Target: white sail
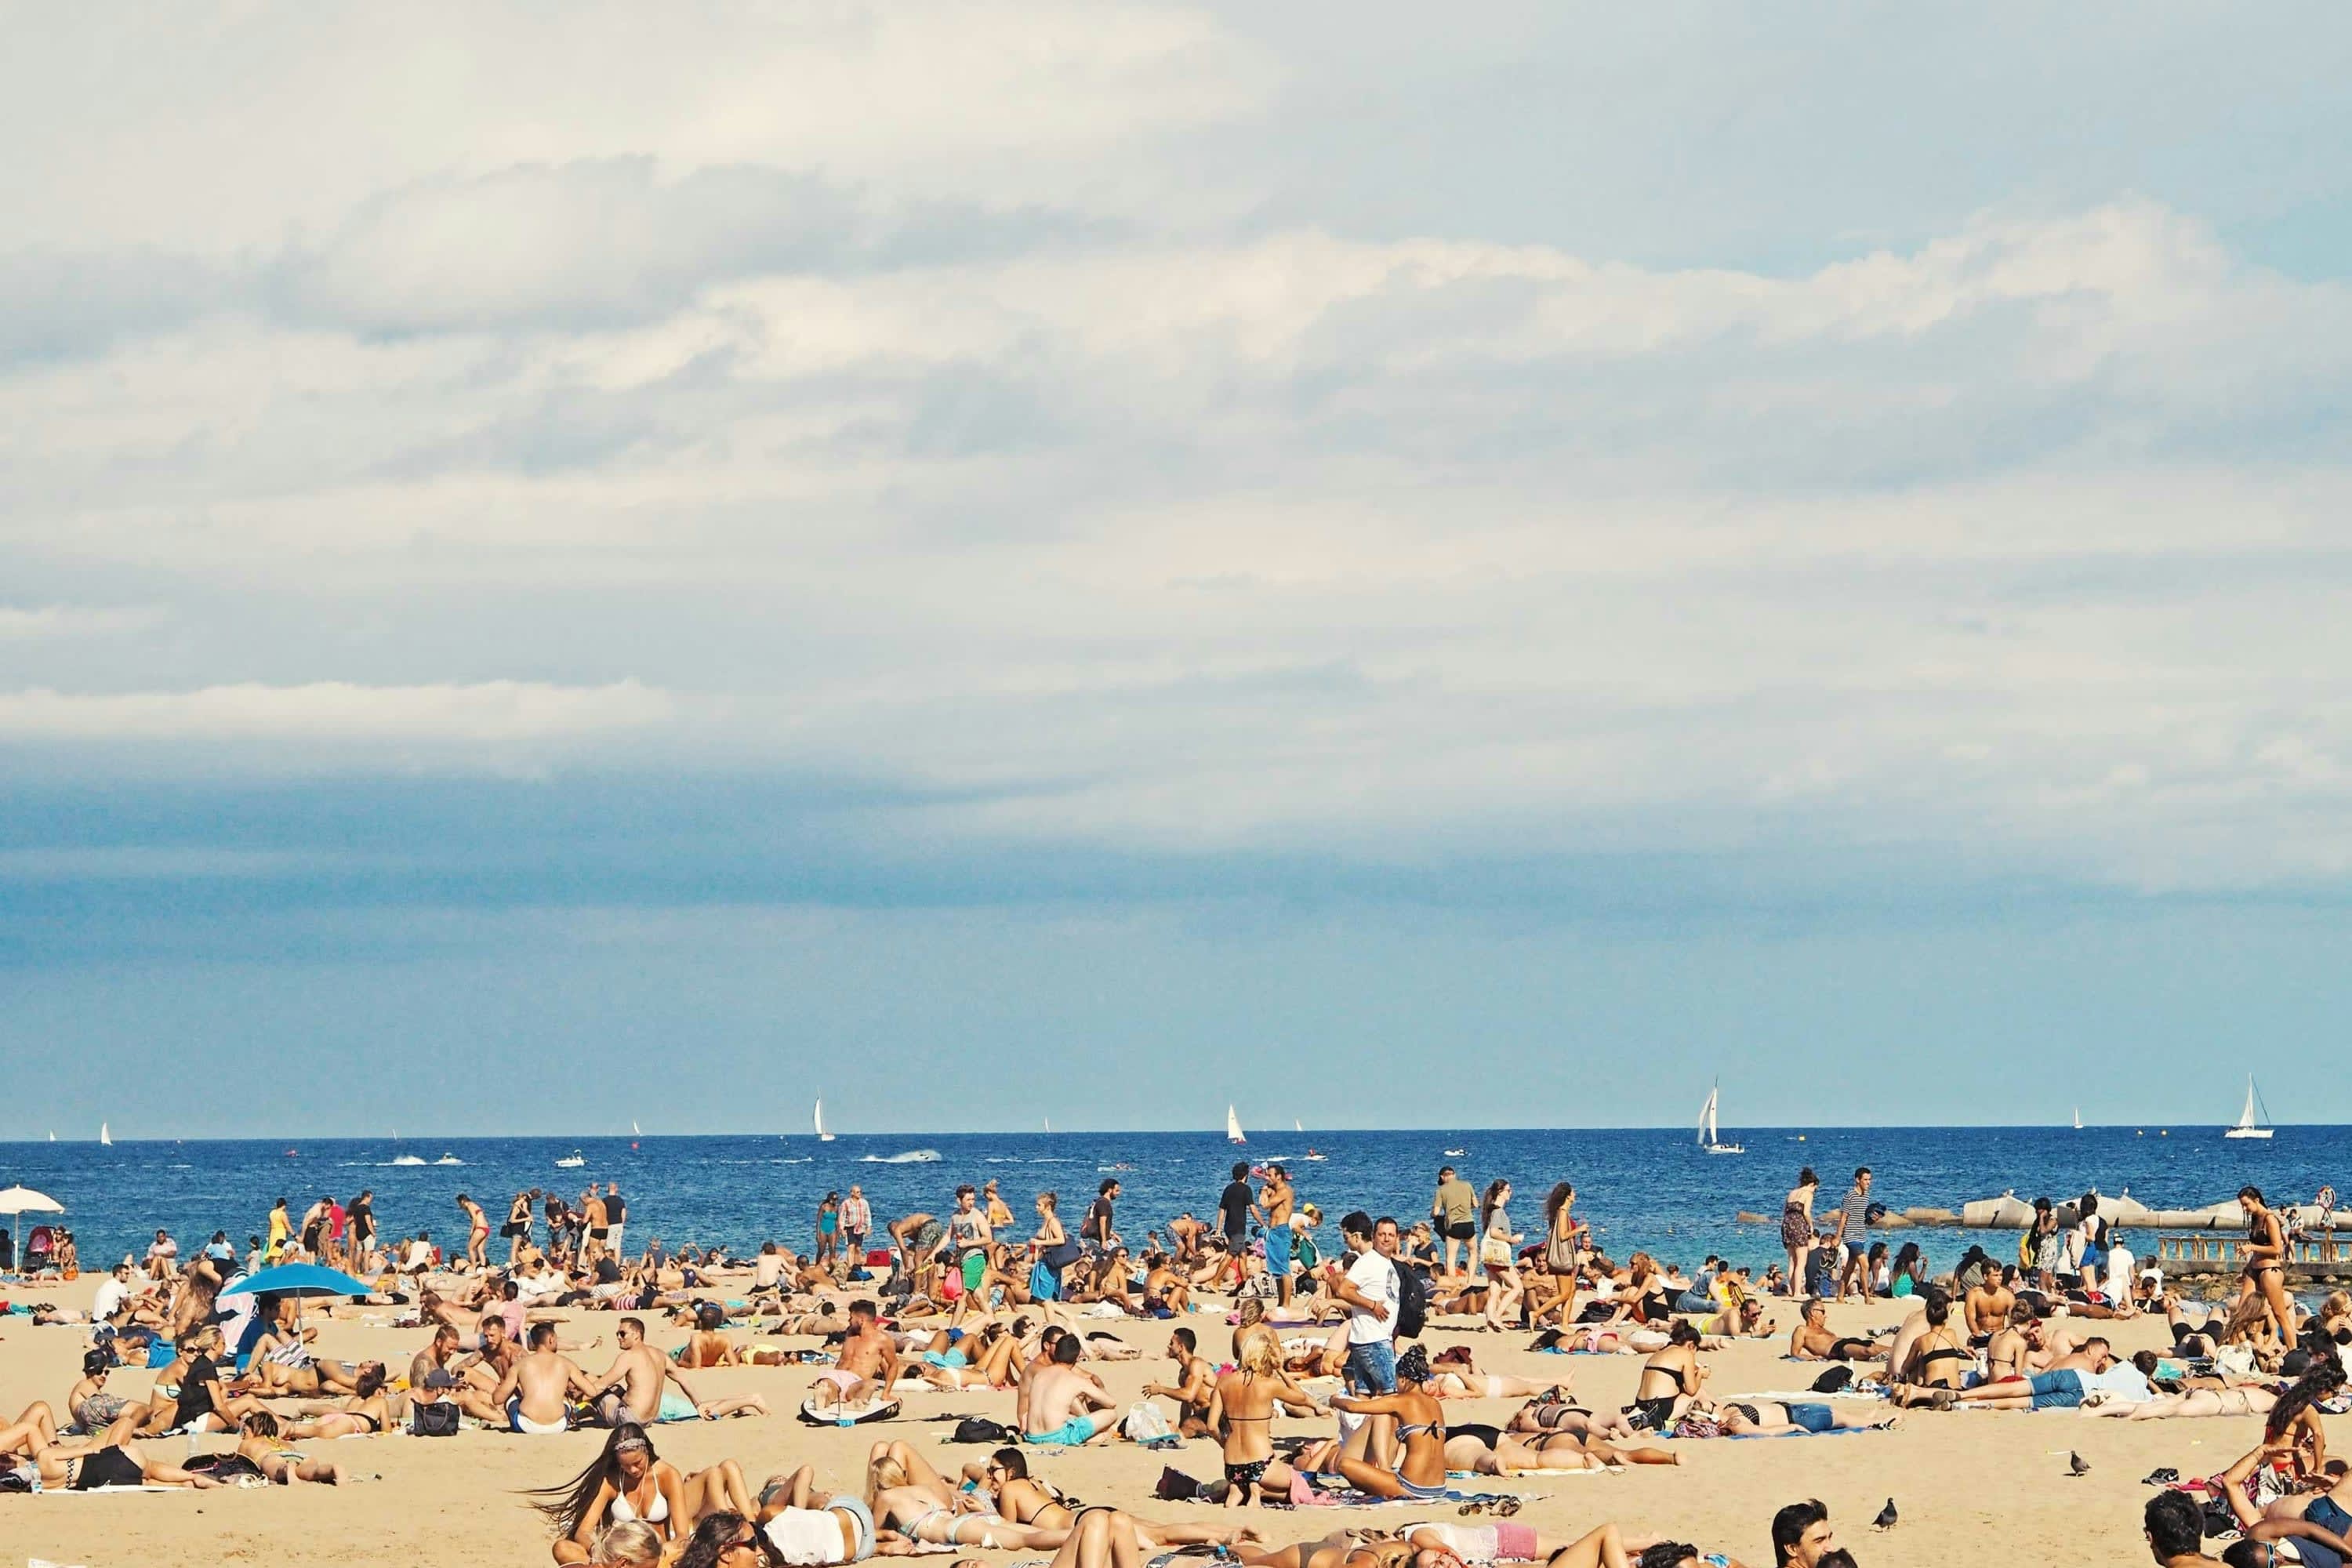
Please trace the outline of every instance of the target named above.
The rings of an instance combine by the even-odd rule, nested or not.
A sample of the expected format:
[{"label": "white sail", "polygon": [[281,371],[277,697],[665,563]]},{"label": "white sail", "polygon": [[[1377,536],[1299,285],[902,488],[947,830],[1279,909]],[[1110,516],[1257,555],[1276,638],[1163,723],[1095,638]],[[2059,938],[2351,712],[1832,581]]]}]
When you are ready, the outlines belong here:
[{"label": "white sail", "polygon": [[632,1132],[633,1136],[642,1136],[641,1130],[636,1121],[633,1119],[632,1125]]},{"label": "white sail", "polygon": [[2273,1136],[2273,1129],[2259,1123],[2257,1117],[2258,1095],[2254,1080],[2250,1074],[2246,1097],[2240,1118],[2224,1134],[2225,1138],[2267,1140]]},{"label": "white sail", "polygon": [[1236,1144],[1244,1144],[1246,1141],[1234,1107],[1229,1103],[1226,1120],[1226,1135],[1230,1143]]},{"label": "white sail", "polygon": [[1718,1119],[1719,1087],[1711,1083],[1708,1096],[1703,1107],[1698,1132],[1698,1142],[1703,1151],[1712,1154],[1743,1154],[1745,1146],[1722,1142],[1719,1136]]},{"label": "white sail", "polygon": [[102,1146],[111,1146],[110,1134],[108,1124],[102,1121],[100,1141]]},{"label": "white sail", "polygon": [[2079,1107],[2074,1107],[2073,1114],[2073,1128],[2076,1131],[2082,1131],[2084,1124],[2080,1115]]},{"label": "white sail", "polygon": [[1294,1129],[1296,1132],[1303,1133],[1303,1124],[1298,1119],[1294,1118]]},{"label": "white sail", "polygon": [[834,1142],[834,1135],[826,1131],[823,1120],[822,1110],[822,1100],[820,1097],[815,1102],[814,1113],[814,1132],[817,1139],[824,1142]]},{"label": "white sail", "polygon": [[1044,1130],[1045,1133],[1050,1135],[1052,1131],[1050,1121],[1050,1116],[1044,1117]]}]

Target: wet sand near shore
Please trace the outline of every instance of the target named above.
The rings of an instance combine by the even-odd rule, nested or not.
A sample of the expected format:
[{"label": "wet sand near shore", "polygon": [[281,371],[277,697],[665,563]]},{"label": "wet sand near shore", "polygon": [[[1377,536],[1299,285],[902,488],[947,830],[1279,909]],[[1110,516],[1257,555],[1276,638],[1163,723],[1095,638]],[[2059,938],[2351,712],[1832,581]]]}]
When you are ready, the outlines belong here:
[{"label": "wet sand near shore", "polygon": [[[1788,1439],[1675,1441],[1681,1467],[1458,1484],[1525,1497],[1520,1521],[1563,1540],[1610,1519],[1632,1531],[1671,1536],[1764,1568],[1771,1512],[1790,1500],[1822,1498],[1843,1542],[1868,1566],[2143,1562],[2141,1477],[2164,1465],[2190,1476],[2221,1469],[2258,1440],[2258,1416],[2131,1422],[2067,1413],[1917,1413],[1893,1432]],[[97,1568],[219,1563],[339,1564],[430,1561],[458,1567],[548,1563],[549,1532],[520,1492],[570,1479],[600,1449],[602,1432],[526,1438],[469,1428],[452,1438],[376,1437],[304,1445],[338,1461],[358,1484],[263,1489],[0,1497],[0,1537],[7,1555]],[[910,1394],[899,1421],[850,1429],[808,1427],[793,1415],[814,1367],[709,1370],[689,1375],[699,1393],[764,1394],[773,1415],[664,1426],[655,1435],[661,1455],[688,1470],[732,1456],[752,1481],[809,1461],[838,1489],[860,1489],[866,1450],[878,1436],[908,1439],[948,1472],[983,1449],[939,1445],[950,1427],[923,1418],[950,1413],[1011,1420],[1011,1393]],[[1150,1489],[1167,1464],[1206,1482],[1221,1474],[1216,1446],[1199,1440],[1165,1452],[1121,1446],[1032,1453],[1032,1469],[1072,1494],[1159,1519],[1225,1520],[1223,1509],[1155,1501]],[[1423,1339],[1432,1351],[1467,1342],[1481,1371],[1571,1380],[1588,1405],[1611,1409],[1631,1399],[1640,1357],[1536,1354],[1525,1334],[1482,1332],[1439,1319]],[[0,1318],[0,1417],[38,1398],[58,1405],[77,1375],[85,1331]],[[1779,1359],[1786,1335],[1706,1354],[1710,1395],[1803,1389],[1822,1368]],[[423,1340],[423,1331],[376,1326],[395,1310],[342,1306],[320,1318],[322,1354],[383,1358],[398,1374]],[[1454,1511],[1449,1504],[1410,1510],[1246,1510],[1246,1518],[1276,1543]],[[1090,1364],[1124,1405],[1165,1372],[1169,1321],[1087,1320],[1144,1351],[1144,1361]],[[593,1373],[610,1363],[614,1313],[567,1312],[564,1338],[604,1341],[574,1358]],[[2158,1317],[2101,1326],[2121,1352],[2169,1342]],[[1898,1321],[1908,1302],[1835,1309],[1832,1324],[1843,1332]],[[1451,1421],[1504,1423],[1520,1400],[1448,1400]],[[1212,1359],[1226,1359],[1231,1336],[1222,1311],[1187,1316]],[[1899,1503],[1900,1527],[1879,1535],[1868,1524],[1890,1495]],[[135,1398],[149,1386],[143,1369],[123,1369],[111,1387]],[[87,1276],[50,1298],[85,1307],[96,1280]],[[687,1330],[654,1322],[650,1337],[663,1350],[683,1342]],[[1323,1430],[1328,1423],[1284,1420],[1276,1434]],[[2085,1478],[2066,1474],[2070,1449],[2092,1463]],[[1773,1302],[1774,1321],[1791,1322],[1794,1306]],[[184,1439],[152,1445],[177,1458]],[[1017,1554],[965,1552],[994,1563]]]}]

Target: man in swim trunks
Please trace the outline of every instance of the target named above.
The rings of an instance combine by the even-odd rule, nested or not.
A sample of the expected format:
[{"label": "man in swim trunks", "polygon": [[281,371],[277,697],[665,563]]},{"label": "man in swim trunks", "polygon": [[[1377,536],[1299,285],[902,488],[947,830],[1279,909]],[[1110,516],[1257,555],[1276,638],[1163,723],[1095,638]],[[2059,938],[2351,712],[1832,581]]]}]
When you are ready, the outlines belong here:
[{"label": "man in swim trunks", "polygon": [[1792,1333],[1788,1354],[1793,1360],[1851,1361],[1874,1359],[1881,1353],[1881,1347],[1870,1340],[1835,1334],[1827,1328],[1827,1303],[1822,1298],[1811,1298],[1804,1308],[1802,1321]]},{"label": "man in swim trunks", "polygon": [[1264,1223],[1266,1266],[1276,1281],[1278,1303],[1285,1306],[1290,1303],[1293,1292],[1291,1218],[1296,1201],[1296,1192],[1285,1165],[1276,1164],[1267,1166],[1259,1192],[1260,1213]]},{"label": "man in swim trunks", "polygon": [[1189,1326],[1173,1330],[1166,1352],[1176,1367],[1177,1383],[1171,1384],[1146,1382],[1141,1392],[1148,1397],[1157,1395],[1171,1398],[1178,1405],[1178,1435],[1187,1438],[1209,1436],[1208,1415],[1215,1387],[1214,1368],[1197,1353],[1197,1335]]},{"label": "man in swim trunks", "polygon": [[1113,1414],[1117,1407],[1097,1378],[1076,1368],[1082,1347],[1077,1336],[1066,1334],[1054,1344],[1051,1362],[1029,1373],[1024,1441],[1041,1446],[1079,1447],[1094,1441],[1116,1439],[1120,1434]]},{"label": "man in swim trunks", "polygon": [[1474,1188],[1449,1164],[1440,1168],[1436,1191],[1430,1212],[1431,1223],[1444,1237],[1444,1272],[1449,1276],[1455,1273],[1456,1247],[1466,1248],[1466,1260],[1475,1262],[1476,1252],[1474,1244],[1477,1234],[1475,1219],[1477,1195]]},{"label": "man in swim trunks", "polygon": [[551,1323],[538,1323],[531,1327],[528,1349],[494,1391],[490,1403],[504,1411],[511,1431],[527,1435],[550,1435],[570,1430],[572,1398],[592,1399],[603,1391],[590,1383],[580,1368],[556,1349],[556,1327]]},{"label": "man in swim trunks", "polygon": [[937,1254],[947,1234],[944,1223],[929,1213],[920,1212],[902,1216],[887,1227],[902,1268],[917,1294],[929,1295],[934,1293]]},{"label": "man in swim trunks", "polygon": [[867,1299],[852,1302],[848,1310],[848,1331],[840,1347],[835,1366],[819,1374],[813,1386],[820,1406],[858,1404],[874,1394],[887,1394],[900,1373],[900,1356],[894,1341],[877,1326],[876,1304]]}]

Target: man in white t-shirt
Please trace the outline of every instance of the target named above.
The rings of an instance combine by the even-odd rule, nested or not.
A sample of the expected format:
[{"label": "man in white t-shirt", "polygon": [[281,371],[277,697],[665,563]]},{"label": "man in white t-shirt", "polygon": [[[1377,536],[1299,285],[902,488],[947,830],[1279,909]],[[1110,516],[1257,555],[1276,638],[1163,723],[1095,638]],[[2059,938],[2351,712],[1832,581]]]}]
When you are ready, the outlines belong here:
[{"label": "man in white t-shirt", "polygon": [[110,1275],[97,1287],[90,1310],[91,1323],[110,1322],[121,1310],[132,1293],[130,1281],[132,1272],[132,1266],[126,1260],[117,1266]]},{"label": "man in white t-shirt", "polygon": [[1374,1221],[1361,1210],[1350,1212],[1341,1222],[1342,1238],[1351,1258],[1343,1274],[1336,1259],[1328,1268],[1332,1294],[1349,1308],[1346,1377],[1349,1387],[1359,1394],[1391,1394],[1396,1393],[1394,1337],[1400,1292],[1396,1266],[1373,1247]]}]

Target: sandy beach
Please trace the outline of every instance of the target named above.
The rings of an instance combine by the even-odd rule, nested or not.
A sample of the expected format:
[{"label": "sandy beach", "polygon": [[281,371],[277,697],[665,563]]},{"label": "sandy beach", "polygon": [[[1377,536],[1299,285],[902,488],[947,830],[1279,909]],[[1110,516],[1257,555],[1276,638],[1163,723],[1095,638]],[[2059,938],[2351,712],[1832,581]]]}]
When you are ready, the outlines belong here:
[{"label": "sandy beach", "polygon": [[[1864,1564],[2057,1563],[2140,1559],[2141,1477],[2166,1464],[2189,1475],[2220,1469],[2257,1440],[2259,1418],[2231,1417],[2131,1423],[2070,1413],[1919,1413],[1893,1432],[1788,1439],[1674,1441],[1681,1467],[1475,1483],[1527,1499],[1521,1519],[1549,1536],[1570,1537],[1606,1519],[1727,1554],[1753,1567],[1770,1562],[1767,1524],[1779,1505],[1809,1496],[1823,1500],[1843,1542]],[[520,1492],[572,1477],[604,1441],[596,1431],[533,1439],[468,1428],[451,1439],[385,1436],[320,1444],[358,1482],[341,1487],[0,1498],[8,1554],[71,1564],[344,1563],[435,1561],[460,1565],[545,1563],[550,1536]],[[858,1488],[867,1447],[879,1435],[932,1446],[950,1430],[925,1418],[953,1412],[1011,1420],[1011,1393],[910,1394],[898,1422],[854,1429],[810,1428],[791,1415],[813,1372],[809,1367],[704,1370],[698,1389],[765,1394],[778,1415],[659,1427],[661,1454],[688,1468],[733,1456],[753,1479],[812,1461],[841,1489]],[[1124,1445],[1034,1455],[1033,1467],[1066,1491],[1160,1519],[1223,1520],[1224,1510],[1151,1500],[1163,1464],[1207,1480],[1219,1471],[1215,1445],[1199,1440],[1165,1453]],[[1431,1350],[1466,1342],[1484,1370],[1549,1378],[1567,1374],[1597,1409],[1630,1400],[1640,1357],[1544,1355],[1525,1349],[1529,1336],[1476,1331],[1440,1319],[1424,1338]],[[59,1404],[75,1373],[86,1331],[0,1320],[0,1405],[10,1416],[36,1397]],[[1820,1369],[1780,1360],[1781,1340],[1747,1342],[1706,1356],[1714,1396],[1804,1388]],[[424,1334],[386,1326],[393,1310],[342,1306],[317,1314],[323,1353],[404,1363]],[[1251,1509],[1249,1518],[1276,1543],[1420,1516],[1426,1508],[1365,1510]],[[1145,1353],[1142,1362],[1089,1363],[1124,1403],[1166,1370],[1167,1321],[1100,1321]],[[565,1338],[603,1340],[574,1358],[593,1373],[609,1363],[614,1314],[565,1313]],[[1502,1422],[1519,1400],[1448,1401],[1450,1420]],[[2166,1342],[2162,1319],[2109,1325],[2119,1350]],[[1896,1321],[1908,1302],[1835,1310],[1841,1331]],[[1222,1360],[1230,1345],[1223,1312],[1191,1315],[1205,1352]],[[1889,1495],[1897,1500],[1902,1523],[1890,1534],[1868,1527]],[[46,1297],[86,1307],[95,1282],[88,1277]],[[127,1368],[112,1386],[134,1397],[148,1387],[148,1373]],[[982,1450],[942,1447],[936,1458],[944,1470]],[[687,1331],[656,1322],[651,1337],[667,1349]],[[2086,1478],[2066,1474],[2070,1449],[2092,1463]],[[1282,1421],[1277,1433],[1311,1431],[1315,1423]],[[1786,1325],[1794,1308],[1775,1302],[1773,1316]],[[183,1439],[152,1443],[176,1458]]]}]

